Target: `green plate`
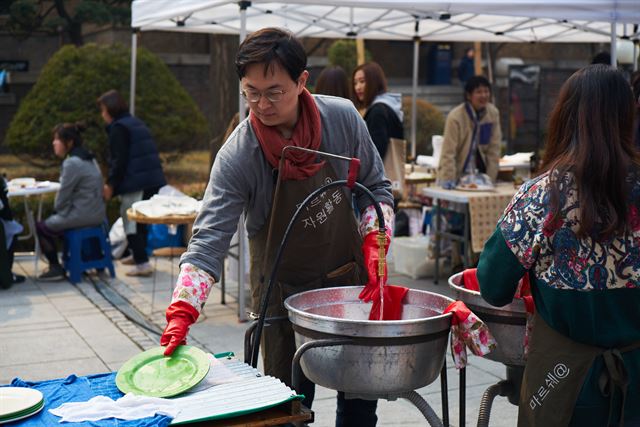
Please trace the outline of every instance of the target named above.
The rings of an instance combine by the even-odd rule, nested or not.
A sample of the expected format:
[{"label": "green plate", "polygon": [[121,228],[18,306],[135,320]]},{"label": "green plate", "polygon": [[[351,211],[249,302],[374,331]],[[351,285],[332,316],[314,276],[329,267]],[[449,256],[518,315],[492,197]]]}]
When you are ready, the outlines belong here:
[{"label": "green plate", "polygon": [[188,390],[199,383],[207,374],[210,366],[210,362],[205,352],[195,347],[183,345],[178,347],[170,357],[164,357],[165,346],[154,348],[141,353],[128,360],[119,370],[116,376],[116,385],[121,392],[154,397],[168,397],[177,395]]}]

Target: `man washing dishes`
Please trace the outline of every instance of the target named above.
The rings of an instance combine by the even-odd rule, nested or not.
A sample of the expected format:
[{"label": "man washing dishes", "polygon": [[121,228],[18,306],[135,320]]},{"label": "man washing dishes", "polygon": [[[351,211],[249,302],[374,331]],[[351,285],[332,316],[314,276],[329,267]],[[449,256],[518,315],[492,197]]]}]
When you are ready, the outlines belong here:
[{"label": "man washing dishes", "polygon": [[[181,269],[171,303],[166,312],[168,324],[161,338],[161,345],[167,346],[165,354],[171,354],[178,345],[184,344],[190,325],[196,321],[213,285],[220,278],[224,259],[241,214],[245,214],[251,261],[250,271],[253,309],[257,312],[284,231],[297,207],[310,193],[328,182],[347,178],[349,162],[299,150],[288,150],[284,162],[280,162],[283,148],[289,146],[300,147],[357,159],[362,163],[356,180],[371,191],[381,205],[387,227],[386,251],[392,234],[393,202],[390,182],[385,178],[382,162],[359,114],[349,100],[325,96],[312,96],[305,87],[309,74],[306,70],[306,55],[300,42],[289,32],[274,28],[266,28],[252,34],[240,45],[235,62],[242,89],[242,95],[248,102],[250,114],[234,131],[220,150],[213,166],[202,209],[194,224],[194,232],[187,251],[181,258]],[[379,254],[377,217],[370,199],[360,193],[354,194],[360,220],[356,219],[350,189],[331,188],[316,198],[296,223],[283,254],[267,311],[267,318],[287,315],[283,300],[294,293],[330,286],[367,284],[360,296],[366,302],[380,299],[377,271]],[[271,322],[264,330],[261,343],[265,374],[277,377],[291,386],[291,363],[295,349],[293,330],[289,321]],[[346,399],[344,393],[338,392],[336,426],[376,426],[376,400]],[[299,391],[306,396],[305,405],[311,406],[315,385],[305,378]]]}]

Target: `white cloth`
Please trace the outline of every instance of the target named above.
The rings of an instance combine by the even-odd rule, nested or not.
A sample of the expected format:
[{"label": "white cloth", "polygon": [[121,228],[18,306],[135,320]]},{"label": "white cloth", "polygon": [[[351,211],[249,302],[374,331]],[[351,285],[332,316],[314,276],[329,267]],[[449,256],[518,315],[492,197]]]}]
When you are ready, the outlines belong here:
[{"label": "white cloth", "polygon": [[61,418],[60,422],[71,422],[94,421],[110,418],[129,420],[152,417],[156,414],[164,415],[174,418],[179,414],[180,410],[175,402],[167,399],[139,396],[129,393],[115,401],[105,396],[97,396],[85,402],[73,402],[65,403],[57,408],[50,409],[49,412]]},{"label": "white cloth", "polygon": [[186,196],[170,196],[154,195],[148,200],[144,200],[133,203],[132,208],[137,212],[149,217],[160,217],[172,215],[188,215],[196,213],[200,210],[201,202],[199,202],[193,198]]},{"label": "white cloth", "polygon": [[128,243],[124,229],[123,220],[121,217],[115,221],[110,230],[109,235],[109,241],[110,239],[112,257],[117,259],[121,257],[128,245]]}]

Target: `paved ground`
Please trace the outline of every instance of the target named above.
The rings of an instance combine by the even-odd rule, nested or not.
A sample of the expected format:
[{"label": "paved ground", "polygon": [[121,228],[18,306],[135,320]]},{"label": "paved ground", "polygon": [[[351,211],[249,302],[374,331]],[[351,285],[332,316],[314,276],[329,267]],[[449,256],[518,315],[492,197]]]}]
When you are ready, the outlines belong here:
[{"label": "paved ground", "polygon": [[[95,284],[86,278],[77,286],[67,282],[47,283],[31,279],[8,290],[0,290],[0,384],[7,384],[15,377],[33,381],[64,377],[72,373],[82,375],[116,370],[128,359],[141,351],[157,345],[158,336],[135,324],[130,317],[153,329],[161,329],[165,324],[163,311],[170,297],[171,279],[171,264],[167,258],[159,258],[154,278],[129,278],[124,275],[126,267],[117,265],[117,279],[108,279],[109,286]],[[238,322],[237,285],[228,284],[227,305],[220,304],[220,291],[214,290],[202,316],[190,332],[190,343],[214,353],[229,351],[235,352],[238,358],[243,358],[243,338],[247,324]],[[504,365],[470,355],[470,364],[467,370],[466,397],[466,425],[476,425],[481,396],[486,388],[504,378]],[[425,421],[416,408],[406,400],[382,401],[378,405],[379,426],[424,426]],[[335,392],[319,387],[313,409],[316,413],[315,426],[326,427],[334,425],[335,403]],[[491,426],[516,426],[517,408],[502,397],[497,397],[493,404]],[[451,357],[447,355],[449,388],[450,420],[452,425],[459,425],[459,396],[458,373],[452,366]],[[446,284],[434,285],[432,280],[412,280],[406,276],[392,274],[390,282],[450,295]],[[441,417],[440,381],[436,381],[418,391]],[[13,270],[34,277],[33,259],[19,258]],[[126,309],[131,306],[137,310],[125,310],[126,316],[116,308]],[[110,303],[102,294],[115,302]]]}]

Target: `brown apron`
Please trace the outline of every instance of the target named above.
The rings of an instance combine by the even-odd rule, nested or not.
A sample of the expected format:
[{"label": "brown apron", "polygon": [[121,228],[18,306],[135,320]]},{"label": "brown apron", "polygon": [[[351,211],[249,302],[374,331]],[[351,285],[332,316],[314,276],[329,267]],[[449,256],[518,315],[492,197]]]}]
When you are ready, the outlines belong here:
[{"label": "brown apron", "polygon": [[534,323],[529,352],[520,393],[518,427],[533,426],[542,426],[549,427],[569,425],[579,395],[586,377],[596,357],[602,354],[604,361],[604,368],[599,379],[599,387],[604,396],[610,396],[609,419],[610,424],[614,392],[621,393],[622,401],[620,413],[619,427],[624,425],[624,407],[627,388],[629,381],[621,354],[640,347],[640,341],[619,349],[606,349],[577,342],[552,329],[536,311],[534,317]]},{"label": "brown apron", "polygon": [[[353,212],[351,201],[346,195],[342,188],[334,187],[320,194],[310,202],[300,215],[290,234],[279,265],[277,279],[272,288],[266,315],[267,322],[262,332],[261,343],[265,374],[275,376],[291,386],[291,364],[295,350],[294,333],[289,320],[269,322],[269,318],[288,316],[283,301],[293,294],[308,290],[334,286],[359,285],[365,284],[360,278],[365,278],[361,248],[362,241]],[[327,161],[324,166],[312,177],[302,180],[277,180],[270,216],[262,229],[249,241],[250,257],[250,275],[253,311],[257,313],[273,267],[273,262],[287,226],[300,203],[311,193],[323,185],[336,180],[336,173]]]}]

